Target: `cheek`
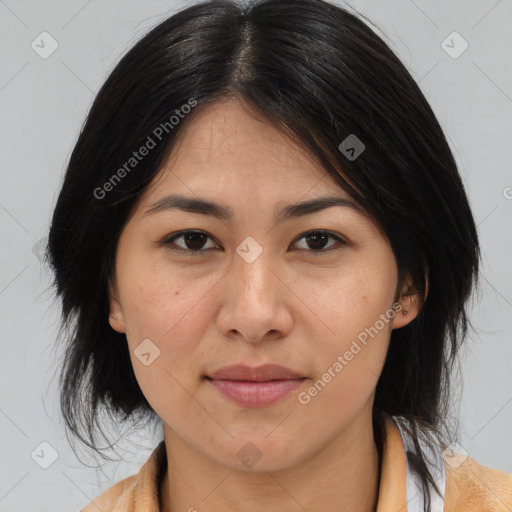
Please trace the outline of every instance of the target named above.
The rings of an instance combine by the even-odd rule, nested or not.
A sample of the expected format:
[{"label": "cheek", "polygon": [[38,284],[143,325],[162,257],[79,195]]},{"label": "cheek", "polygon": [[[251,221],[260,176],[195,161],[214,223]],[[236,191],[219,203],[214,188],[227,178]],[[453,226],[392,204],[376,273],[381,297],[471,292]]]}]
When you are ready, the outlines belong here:
[{"label": "cheek", "polygon": [[[167,269],[144,271],[139,268],[138,273],[130,273],[130,278],[126,280],[123,298],[123,311],[125,319],[125,328],[133,369],[141,390],[152,407],[160,415],[175,410],[185,411],[190,405],[190,395],[185,389],[191,389],[190,375],[198,375],[198,352],[203,335],[204,323],[200,320],[207,315],[205,293],[211,286],[196,286],[193,281]],[[144,342],[148,347],[151,363],[147,365],[141,355]]]},{"label": "cheek", "polygon": [[[339,402],[353,405],[356,409],[364,404],[371,394],[376,385],[386,357],[395,312],[392,308],[397,276],[393,254],[385,251],[375,252],[376,257],[366,258],[357,258],[353,265],[349,266],[326,286],[321,287],[315,286],[314,282],[304,283],[304,288],[301,292],[308,298],[308,303],[314,305],[314,311],[319,320],[314,322],[315,327],[308,338],[315,342],[309,345],[310,352],[316,359],[315,367],[320,371],[315,377],[318,384],[311,390],[312,396],[322,395],[321,399],[312,398],[318,405]],[[338,414],[345,414],[340,409]]]},{"label": "cheek", "polygon": [[[355,257],[345,265],[343,269],[330,272],[325,278],[319,279],[318,274],[299,280],[294,286],[294,292],[310,312],[307,316],[312,320],[305,324],[314,329],[309,338],[321,341],[321,346],[330,347],[334,350],[341,350],[367,328],[372,326],[392,307],[397,277],[393,259],[387,254],[379,253],[380,258],[371,258]],[[388,336],[391,329],[388,321],[386,325]],[[379,322],[379,330],[385,330]]]},{"label": "cheek", "polygon": [[381,321],[376,326],[376,318],[369,319],[367,324],[348,318],[345,323],[341,317],[335,327],[338,335],[315,352],[317,374],[313,377],[309,387],[297,398],[300,404],[304,406],[304,412],[311,423],[312,432],[317,428],[326,428],[323,424],[327,413],[332,428],[350,421],[361,411],[374,392],[384,363],[389,345],[391,326],[390,322]]},{"label": "cheek", "polygon": [[[124,280],[124,287],[121,291],[126,332],[128,339],[134,342],[147,338],[154,340],[158,344],[170,339],[175,341],[195,339],[191,333],[198,324],[197,320],[201,315],[202,302],[210,289],[215,285],[215,279],[206,277],[199,279],[192,279],[188,271],[162,262],[151,263],[150,259],[143,261],[140,257],[138,260],[128,261],[123,271],[119,271],[120,281]],[[186,336],[177,334],[187,332]]]},{"label": "cheek", "polygon": [[[173,410],[186,407],[190,400],[190,395],[184,391],[184,387],[191,390],[196,383],[191,381],[199,375],[200,365],[204,358],[201,354],[201,342],[208,324],[206,320],[212,313],[208,292],[214,288],[218,279],[206,277],[202,279],[193,279],[185,272],[167,265],[147,265],[145,269],[140,265],[126,266],[124,277],[125,286],[122,292],[126,335],[128,342],[133,369],[142,391],[153,408],[159,413],[169,407]],[[141,353],[142,342],[149,339],[152,343],[145,342],[157,356],[148,367],[137,355]]]}]

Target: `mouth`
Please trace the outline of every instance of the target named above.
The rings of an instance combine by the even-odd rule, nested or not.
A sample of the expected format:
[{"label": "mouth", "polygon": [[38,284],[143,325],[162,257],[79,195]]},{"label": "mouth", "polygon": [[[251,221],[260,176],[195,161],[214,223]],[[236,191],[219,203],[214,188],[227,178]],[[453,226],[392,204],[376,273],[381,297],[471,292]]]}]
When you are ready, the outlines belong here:
[{"label": "mouth", "polygon": [[278,365],[265,365],[254,368],[243,365],[235,365],[222,368],[209,375],[205,375],[204,379],[217,391],[223,396],[240,405],[251,408],[262,407],[276,403],[288,395],[302,384],[306,377],[285,367]]}]

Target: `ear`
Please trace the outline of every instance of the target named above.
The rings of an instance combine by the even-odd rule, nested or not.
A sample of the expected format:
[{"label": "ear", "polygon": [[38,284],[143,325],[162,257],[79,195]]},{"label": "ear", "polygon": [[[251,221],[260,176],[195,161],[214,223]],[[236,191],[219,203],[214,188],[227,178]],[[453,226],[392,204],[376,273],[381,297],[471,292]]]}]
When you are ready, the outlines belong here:
[{"label": "ear", "polygon": [[[420,298],[418,292],[412,284],[410,280],[407,280],[402,289],[398,301],[401,308],[396,308],[396,314],[393,320],[393,329],[397,329],[406,325],[413,321],[419,313],[421,309]],[[424,300],[427,298],[429,286],[428,277],[426,283],[425,295]]]},{"label": "ear", "polygon": [[117,292],[114,286],[110,282],[108,291],[110,307],[109,318],[109,322],[112,329],[120,333],[124,333],[125,331],[124,319],[122,309],[119,301]]}]

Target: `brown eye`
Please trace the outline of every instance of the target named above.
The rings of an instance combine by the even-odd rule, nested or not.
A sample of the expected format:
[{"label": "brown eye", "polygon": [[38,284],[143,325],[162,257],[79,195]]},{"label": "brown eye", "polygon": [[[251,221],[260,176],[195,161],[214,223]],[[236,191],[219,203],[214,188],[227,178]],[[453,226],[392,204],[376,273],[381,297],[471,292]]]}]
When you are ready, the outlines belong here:
[{"label": "brown eye", "polygon": [[[196,255],[200,254],[208,249],[216,248],[216,245],[208,247],[205,245],[208,239],[213,240],[211,236],[202,231],[196,231],[188,230],[173,235],[165,239],[161,243],[162,246],[168,246],[175,251],[191,255]],[[318,230],[305,233],[296,239],[296,243],[300,240],[305,240],[307,246],[301,249],[309,252],[316,256],[337,248],[332,249],[336,244],[327,245],[330,239],[335,240],[340,245],[347,245],[347,242],[339,236],[327,231]],[[181,240],[180,245],[175,242]]]},{"label": "brown eye", "polygon": [[211,239],[211,237],[205,233],[200,231],[185,231],[166,239],[162,243],[162,245],[177,245],[174,241],[182,239],[182,245],[178,246],[178,248],[170,247],[174,250],[185,253],[195,253],[206,252],[202,250],[205,246],[206,239]]},{"label": "brown eye", "polygon": [[307,245],[306,250],[311,249],[312,254],[316,253],[321,254],[330,251],[332,246],[337,244],[330,245],[326,248],[329,238],[336,240],[339,244],[344,245],[348,244],[342,238],[330,232],[326,231],[311,231],[301,236],[298,240],[304,239]]}]

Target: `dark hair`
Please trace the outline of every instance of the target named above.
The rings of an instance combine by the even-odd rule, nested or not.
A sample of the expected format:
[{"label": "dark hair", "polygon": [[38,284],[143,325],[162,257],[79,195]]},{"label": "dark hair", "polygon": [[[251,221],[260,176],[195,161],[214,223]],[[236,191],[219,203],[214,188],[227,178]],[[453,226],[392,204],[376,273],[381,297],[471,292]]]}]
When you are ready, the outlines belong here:
[{"label": "dark hair", "polygon": [[[387,44],[359,16],[323,0],[256,0],[243,5],[235,1],[215,0],[191,5],[161,22],[132,47],[115,67],[97,95],[71,155],[50,228],[47,252],[54,274],[53,285],[62,301],[62,328],[72,327],[65,336],[66,350],[60,376],[62,411],[68,428],[77,438],[98,452],[94,430],[101,407],[125,419],[157,417],[139,387],[132,368],[125,336],[110,328],[108,288],[114,281],[115,252],[120,233],[132,214],[143,191],[162,168],[179,133],[202,107],[222,99],[237,98],[306,149],[375,221],[393,249],[399,273],[397,296],[408,278],[421,300],[421,311],[410,324],[392,331],[389,350],[376,390],[374,413],[377,445],[382,449],[384,413],[409,419],[418,455],[410,459],[421,475],[426,496],[425,509],[430,510],[428,483],[434,483],[416,440],[419,433],[429,431],[441,434],[448,414],[450,373],[468,328],[466,302],[477,279],[480,255],[475,223],[456,164],[439,123],[415,81]],[[350,135],[355,135],[366,147],[357,159],[349,159],[338,147]],[[131,169],[125,164],[150,137],[156,146]],[[428,297],[424,299],[428,277]]]}]

